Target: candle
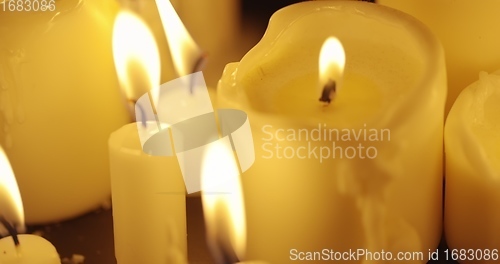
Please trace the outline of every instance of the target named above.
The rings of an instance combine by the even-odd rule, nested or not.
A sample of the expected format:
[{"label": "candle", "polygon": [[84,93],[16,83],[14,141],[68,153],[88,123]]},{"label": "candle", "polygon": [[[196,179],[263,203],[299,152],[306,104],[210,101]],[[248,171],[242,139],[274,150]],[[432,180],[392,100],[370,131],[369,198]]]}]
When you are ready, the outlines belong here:
[{"label": "candle", "polygon": [[[234,263],[240,259],[244,258],[247,237],[245,208],[240,178],[240,172],[236,162],[235,155],[231,149],[231,143],[228,137],[225,137],[210,144],[205,150],[202,168],[202,198],[207,234],[207,243],[218,264]],[[236,263],[256,264],[265,264],[265,262],[259,261],[246,261]]]},{"label": "candle", "polygon": [[163,24],[163,28],[169,45],[177,76],[184,76],[197,71],[197,67],[199,63],[202,63],[201,59],[203,55],[202,52],[189,33],[170,2],[166,0],[156,0],[157,5],[161,20]]},{"label": "candle", "polygon": [[[142,1],[122,0],[123,5],[129,7],[137,13],[146,23],[151,29],[158,43],[159,47],[168,47],[160,49],[160,53],[162,68],[162,83],[166,82],[178,77],[175,67],[172,63],[173,58],[172,53],[177,53],[169,50],[164,31],[168,31],[172,24],[166,24],[166,20],[170,21],[179,19],[183,21],[188,31],[193,35],[193,39],[211,56],[203,72],[208,83],[212,87],[216,84],[225,64],[232,60],[239,51],[240,47],[237,46],[239,39],[237,35],[240,27],[239,16],[239,0],[213,0],[209,1],[201,0],[190,1],[180,0],[173,1],[165,0],[154,0]],[[162,12],[170,13],[170,17],[162,17]],[[167,7],[168,10],[163,9]]]},{"label": "candle", "polygon": [[[163,263],[167,260],[171,263],[187,263],[187,244],[185,191],[184,182],[175,156],[170,157],[149,155],[143,151],[138,132],[138,127],[137,123],[131,123],[112,133],[109,140],[112,191],[115,256],[119,264],[136,263]],[[149,124],[140,132],[153,133],[156,126]],[[163,148],[168,149],[167,144]]]},{"label": "candle", "polygon": [[236,0],[214,0],[210,1],[200,0],[188,1],[184,0],[172,1],[180,17],[193,36],[198,41],[201,46],[206,48],[209,53],[221,53],[226,48],[230,47],[235,41],[240,27],[240,1]]},{"label": "candle", "polygon": [[[202,153],[217,138],[219,129],[227,140],[231,136],[231,141],[239,158],[239,167],[244,171],[250,167],[254,160],[250,128],[246,116],[240,111],[225,109],[217,111],[220,128],[216,127],[216,118],[212,108],[202,74],[198,72],[177,79],[162,85],[157,99],[147,94],[137,99],[135,111],[138,122],[123,127],[111,135],[109,143],[111,162],[113,205],[113,214],[115,233],[115,252],[119,263],[135,263],[139,260],[151,263],[165,258],[172,259],[169,252],[177,247],[181,241],[185,248],[185,191],[190,194],[201,191],[200,168]],[[182,239],[166,240],[163,230],[171,222],[175,224],[165,232]],[[134,231],[134,226],[144,226],[140,232]]]},{"label": "candle", "polygon": [[26,222],[39,224],[64,220],[98,208],[109,200],[110,193],[109,170],[105,144],[109,133],[127,122],[128,117],[119,94],[110,50],[112,21],[118,6],[112,1],[104,2],[93,0],[84,1],[56,1],[56,11],[0,11],[0,96],[0,142],[9,156],[12,166],[16,172],[26,211]]},{"label": "candle", "polygon": [[[447,242],[450,248],[450,257],[459,257],[462,263],[494,263],[498,261],[498,249],[500,249],[500,232],[497,227],[498,221],[498,209],[500,202],[498,179],[500,175],[500,153],[498,152],[500,144],[500,121],[499,117],[500,109],[500,70],[495,73],[489,74],[485,72],[479,73],[479,80],[465,88],[458,97],[449,113],[445,127],[446,178],[445,201],[445,233]],[[452,250],[459,255],[451,256]]]},{"label": "candle", "polygon": [[0,239],[0,256],[0,263],[5,264],[60,264],[61,262],[58,254],[54,246],[50,242],[39,236],[22,234],[24,235],[18,235],[19,239],[19,245],[17,248],[14,244],[11,237]]},{"label": "candle", "polygon": [[224,67],[227,63],[239,58],[243,55],[241,46],[240,15],[241,11],[240,4],[241,0],[213,0],[209,1],[203,0],[179,0],[173,2],[180,17],[193,37],[197,42],[210,56],[206,67],[203,71],[207,82],[211,87],[215,87]]},{"label": "candle", "polygon": [[205,151],[202,167],[202,176],[201,180],[203,209],[205,218],[207,234],[207,242],[217,263],[223,264],[235,263],[243,257],[245,246],[246,235],[245,212],[238,167],[232,151],[230,138],[226,137],[210,144]]},{"label": "candle", "polygon": [[[436,247],[441,235],[442,187],[442,137],[446,84],[443,52],[437,39],[418,21],[403,13],[374,4],[350,1],[346,2],[305,2],[289,6],[274,14],[264,38],[240,62],[227,65],[218,87],[218,106],[242,109],[248,114],[254,137],[256,156],[255,163],[242,177],[249,234],[247,252],[248,258],[280,263],[304,260],[306,252],[320,252],[325,248],[347,253],[350,249],[366,249],[372,252],[425,251]],[[321,82],[321,88],[330,87],[327,95],[331,102],[318,102],[324,96],[318,89],[318,58],[322,44],[331,36],[335,36],[345,49],[345,70],[330,76],[338,86]],[[339,64],[339,58],[331,58]],[[309,259],[314,263],[322,260]]]},{"label": "candle", "polygon": [[[174,8],[178,2],[171,2],[167,0],[155,0],[156,6],[152,5],[152,1],[137,2],[133,5],[127,1],[122,1],[126,4],[128,4],[131,10],[135,11],[136,15],[142,17],[151,30],[160,47],[168,47],[159,49],[161,66],[161,77],[162,83],[173,79],[200,71],[206,72],[207,56],[194,40],[181,20]],[[133,94],[126,95],[133,102],[137,100],[138,96],[142,95],[143,90],[139,89]],[[216,95],[214,89],[208,89],[210,99],[214,104]],[[123,71],[128,71],[124,67]],[[134,109],[132,104],[130,109]],[[164,55],[165,51],[169,54]],[[118,45],[121,42],[117,41]]]},{"label": "candle", "polygon": [[[140,122],[128,124],[111,134],[109,141],[115,249],[115,255],[119,264],[134,263],[164,263],[166,259],[170,263],[187,263],[187,248],[185,190],[183,179],[175,156],[166,157],[144,153],[140,135],[150,136],[158,132],[159,127],[156,122],[150,123],[141,119],[146,110],[152,113],[151,100],[156,103],[160,95],[158,87],[160,80],[160,67],[158,51],[154,37],[142,20],[132,13],[123,10],[116,18],[113,36],[113,49],[118,76],[126,96],[137,101],[135,112]],[[164,152],[171,150],[170,141],[164,141],[158,148]],[[149,109],[145,107],[149,102]],[[147,93],[143,97],[141,93]]]},{"label": "candle", "polygon": [[493,0],[474,1],[460,0],[432,0],[428,1],[416,0],[377,0],[377,3],[398,9],[412,15],[429,26],[442,42],[445,52],[446,64],[448,76],[448,97],[446,107],[448,113],[460,91],[475,80],[479,71],[493,71],[500,67],[500,36],[496,25],[500,24],[500,18],[497,13],[500,8],[500,2]]},{"label": "candle", "polygon": [[18,235],[17,230],[12,227],[17,226],[21,231],[24,227],[24,217],[23,206],[16,179],[13,172],[4,150],[0,146],[0,215],[1,221],[0,225],[4,225],[12,233],[12,237],[7,237],[0,239],[0,263],[5,264],[61,264],[59,256],[54,246],[48,241],[41,237],[33,235]]}]

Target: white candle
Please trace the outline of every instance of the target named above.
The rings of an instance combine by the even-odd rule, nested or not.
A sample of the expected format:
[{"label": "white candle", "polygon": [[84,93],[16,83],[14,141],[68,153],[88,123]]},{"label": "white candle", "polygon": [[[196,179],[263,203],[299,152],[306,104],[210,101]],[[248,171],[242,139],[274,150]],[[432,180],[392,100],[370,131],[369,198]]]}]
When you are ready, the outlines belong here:
[{"label": "white candle", "polygon": [[54,246],[50,242],[39,236],[23,234],[24,235],[18,235],[19,241],[19,246],[15,246],[11,236],[0,239],[0,263],[5,264],[61,264],[60,258]]},{"label": "white candle", "polygon": [[[196,39],[192,37],[188,29],[184,24],[171,3],[167,0],[156,0],[156,3],[164,34],[168,43],[168,47],[172,60],[175,76],[180,77],[188,75],[203,70],[204,82],[207,77],[207,59],[206,50],[202,50],[201,46],[198,45]],[[211,101],[215,104],[215,89],[208,89]],[[208,59],[210,65],[214,58],[211,53]],[[188,107],[197,107],[195,103]],[[216,73],[217,77],[219,77],[221,73]],[[212,80],[215,84],[214,78],[207,78]]]},{"label": "white candle", "polygon": [[482,0],[478,1],[462,0],[377,0],[378,4],[385,5],[405,12],[424,22],[437,36],[441,41],[445,51],[448,83],[448,95],[446,107],[446,113],[450,110],[455,100],[462,90],[477,79],[477,74],[481,71],[491,72],[500,68],[500,34],[497,26],[500,22],[500,17],[497,13],[500,9],[500,1],[494,0]]},{"label": "white candle", "polygon": [[[110,196],[109,167],[106,151],[106,142],[110,133],[128,122],[127,113],[124,109],[114,71],[112,55],[110,50],[112,23],[118,9],[116,1],[87,0],[83,1],[55,1],[56,12],[0,11],[0,128],[0,143],[8,154],[17,177],[24,204],[27,224],[55,222],[74,217],[98,208],[108,201]],[[29,1],[34,7],[42,1]],[[5,6],[15,2],[5,0]]]},{"label": "white candle", "polygon": [[[179,259],[179,262],[167,262],[170,263],[186,263],[187,257],[187,240],[185,188],[183,179],[176,157],[154,156],[146,154],[143,150],[138,132],[138,127],[137,123],[131,123],[112,133],[109,141],[114,231],[115,253],[118,264],[157,263],[165,263],[166,259],[170,260]],[[155,124],[148,123],[141,132],[154,134],[159,131],[151,129],[157,128]],[[164,145],[165,151],[169,147]]]},{"label": "white candle", "polygon": [[[142,123],[130,123],[110,135],[109,144],[115,247],[115,255],[119,264],[154,263],[185,263],[187,259],[187,245],[185,191],[182,175],[175,156],[166,157],[157,153],[145,154],[143,136],[149,137],[160,132],[152,109],[160,95],[160,66],[158,49],[152,34],[142,20],[132,13],[124,11],[116,17],[113,40],[113,49],[118,76],[126,97],[133,102],[138,101],[137,105],[130,104]],[[157,148],[172,153],[172,146],[168,140]],[[151,124],[141,117],[144,113],[148,118],[153,116]]]},{"label": "white candle", "polygon": [[203,50],[208,53],[209,57],[206,69],[203,71],[208,84],[213,87],[216,85],[226,63],[233,61],[243,54],[238,54],[234,59],[234,53],[238,53],[241,38],[243,33],[240,30],[240,12],[241,14],[240,4],[241,0],[178,0],[173,2],[180,17],[195,40]]},{"label": "white candle", "polygon": [[[164,31],[173,25],[165,23],[165,17],[161,19],[161,6],[174,6],[175,10],[168,10],[168,12],[173,11],[175,18],[171,16],[166,19],[170,20],[181,19],[201,50],[209,54],[207,66],[203,71],[208,83],[211,87],[215,86],[222,71],[225,64],[233,60],[235,53],[241,53],[241,49],[238,45],[242,36],[238,36],[240,25],[239,18],[240,20],[239,0],[177,0],[173,1],[165,0],[148,0],[142,1],[122,0],[123,5],[129,7],[142,17],[151,29],[160,47],[164,47],[160,51],[162,70],[162,83],[169,81],[177,77],[175,67],[172,63],[173,58],[172,53],[165,37]],[[236,54],[237,57],[242,54]]]},{"label": "white candle", "polygon": [[246,218],[243,198],[243,194],[241,189],[240,174],[232,149],[229,137],[225,137],[210,144],[205,151],[202,167],[202,196],[203,208],[205,219],[208,245],[215,259],[217,264],[225,264],[234,263],[243,257],[246,244]]},{"label": "white candle", "polygon": [[[0,239],[0,263],[5,264],[60,264],[60,258],[54,246],[48,241],[41,237],[33,235],[24,235],[10,234],[17,238],[19,243],[17,246],[14,242],[14,238],[10,236]],[[9,162],[2,148],[0,148],[0,216],[5,223],[11,227],[16,226],[21,228],[18,229],[23,229],[24,225],[24,212],[21,198],[15,177]]]},{"label": "white candle", "polygon": [[[499,219],[500,197],[500,70],[490,74],[482,71],[479,75],[479,80],[471,84],[462,91],[453,105],[448,116],[445,127],[446,172],[445,199],[445,234],[447,243],[450,248],[448,257],[458,259],[462,263],[499,263],[500,239]],[[458,255],[451,255],[452,251]]]},{"label": "white candle", "polygon": [[[242,109],[248,113],[255,144],[256,162],[242,177],[246,201],[247,224],[250,231],[247,250],[249,258],[284,264],[305,258],[299,252],[314,252],[326,248],[341,252],[363,247],[371,251],[416,251],[434,249],[441,236],[442,193],[443,125],[446,91],[446,79],[443,52],[437,39],[422,23],[405,14],[383,6],[355,1],[335,2],[308,1],[286,7],[273,15],[265,36],[241,61],[227,66],[218,88],[218,106]],[[333,101],[326,106],[318,102],[318,62],[321,46],[331,36],[338,37],[345,50],[345,70],[342,82]],[[318,258],[313,263],[322,262]]]},{"label": "white candle", "polygon": [[[185,191],[192,193],[201,191],[200,174],[201,157],[207,144],[214,141],[218,134],[215,118],[203,78],[201,72],[183,77],[162,85],[156,100],[146,94],[137,100],[135,112],[138,122],[127,125],[112,134],[109,141],[115,236],[115,251],[119,264],[144,262],[155,263],[162,259],[171,259],[175,256],[185,256],[186,238]],[[252,142],[247,119],[240,111],[227,110],[219,112],[219,121],[223,124],[221,130],[223,135],[232,137],[236,151],[239,155],[240,166],[244,171],[253,163],[253,150],[248,148],[248,143]],[[140,232],[134,229],[141,225]]]}]

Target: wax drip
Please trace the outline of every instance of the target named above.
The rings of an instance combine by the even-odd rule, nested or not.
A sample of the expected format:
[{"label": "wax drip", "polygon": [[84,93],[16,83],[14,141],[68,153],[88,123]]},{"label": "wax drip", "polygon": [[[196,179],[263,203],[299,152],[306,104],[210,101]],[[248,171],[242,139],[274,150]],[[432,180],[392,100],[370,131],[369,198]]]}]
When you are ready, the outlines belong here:
[{"label": "wax drip", "polygon": [[7,50],[3,47],[0,47],[0,51],[5,54],[1,55],[0,68],[1,74],[0,74],[2,89],[0,92],[0,101],[2,106],[0,110],[4,125],[3,130],[5,134],[3,139],[6,147],[11,149],[13,142],[12,136],[10,133],[11,129],[10,128],[15,122],[20,123],[24,122],[24,109],[21,105],[22,100],[22,96],[21,96],[25,89],[25,82],[30,79],[25,76],[24,64],[27,62],[25,49],[21,48],[12,50]]}]

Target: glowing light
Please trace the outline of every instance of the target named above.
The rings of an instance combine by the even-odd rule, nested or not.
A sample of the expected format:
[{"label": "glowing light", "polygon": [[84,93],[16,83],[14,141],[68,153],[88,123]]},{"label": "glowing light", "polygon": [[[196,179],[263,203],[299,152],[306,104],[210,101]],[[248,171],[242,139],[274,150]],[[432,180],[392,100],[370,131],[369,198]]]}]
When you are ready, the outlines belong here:
[{"label": "glowing light", "polygon": [[113,33],[113,54],[117,73],[121,88],[128,99],[134,101],[144,94],[150,92],[155,103],[157,101],[159,91],[161,68],[160,59],[157,45],[153,35],[149,29],[143,21],[131,12],[123,11],[117,15],[114,26]]},{"label": "glowing light", "polygon": [[215,142],[211,143],[204,157],[201,182],[203,207],[206,221],[208,241],[216,251],[228,253],[233,253],[242,260],[246,246],[246,220],[242,188],[239,176],[240,174],[229,141],[220,140]]}]

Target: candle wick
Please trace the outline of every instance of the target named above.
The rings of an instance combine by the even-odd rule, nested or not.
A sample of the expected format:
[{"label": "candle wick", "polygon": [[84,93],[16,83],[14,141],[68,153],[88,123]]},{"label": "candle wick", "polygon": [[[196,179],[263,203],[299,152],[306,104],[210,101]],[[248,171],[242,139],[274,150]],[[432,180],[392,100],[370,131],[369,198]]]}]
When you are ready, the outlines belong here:
[{"label": "candle wick", "polygon": [[[141,119],[142,120],[140,120],[143,127],[147,127],[147,125],[146,114],[142,105],[141,104],[137,104],[137,101],[135,100],[129,100],[129,102],[133,105],[138,108]],[[134,117],[133,120],[135,119]]]},{"label": "candle wick", "polygon": [[228,243],[226,242],[221,241],[220,237],[217,241],[221,255],[221,257],[220,264],[231,264],[240,262],[236,254],[232,248],[227,246]]},{"label": "candle wick", "polygon": [[0,216],[0,222],[7,230],[12,237],[15,245],[17,248],[20,244],[17,231],[14,226],[9,223],[4,217]]},{"label": "candle wick", "polygon": [[[208,54],[206,53],[202,53],[201,55],[196,61],[193,66],[191,73],[195,73],[204,69],[208,60]],[[193,94],[194,93],[195,81],[195,77],[193,74],[191,79],[189,89],[190,89],[190,93]]]},{"label": "candle wick", "polygon": [[323,88],[321,95],[321,96],[319,99],[320,102],[324,102],[325,103],[330,104],[336,92],[336,82],[330,79],[329,80],[325,85]]}]

